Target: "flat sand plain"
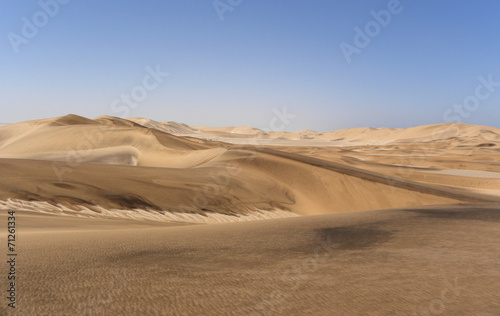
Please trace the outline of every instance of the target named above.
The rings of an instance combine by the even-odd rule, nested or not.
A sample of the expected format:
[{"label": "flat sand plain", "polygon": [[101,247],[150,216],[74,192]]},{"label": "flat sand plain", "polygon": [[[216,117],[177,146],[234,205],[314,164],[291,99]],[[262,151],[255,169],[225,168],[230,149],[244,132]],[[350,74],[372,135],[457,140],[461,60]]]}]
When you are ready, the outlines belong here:
[{"label": "flat sand plain", "polygon": [[[500,130],[490,127],[455,124],[444,124],[402,129],[355,129],[323,133],[304,131],[295,133],[265,132],[246,127],[216,128],[191,127],[180,123],[103,117],[92,120],[74,115],[0,126],[0,225],[7,227],[7,210],[16,210],[18,261],[18,315],[435,315],[498,315],[500,304],[500,154]],[[0,242],[5,245],[7,234],[0,234]]]}]

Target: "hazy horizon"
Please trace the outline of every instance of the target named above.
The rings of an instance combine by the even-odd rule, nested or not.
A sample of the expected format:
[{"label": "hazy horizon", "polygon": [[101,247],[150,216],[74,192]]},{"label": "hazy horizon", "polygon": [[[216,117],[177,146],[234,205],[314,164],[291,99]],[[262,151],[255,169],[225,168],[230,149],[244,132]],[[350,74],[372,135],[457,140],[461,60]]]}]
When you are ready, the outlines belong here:
[{"label": "hazy horizon", "polygon": [[4,107],[2,121],[10,123],[65,115],[71,113],[91,118],[106,115],[122,117],[143,117],[159,121],[175,121],[194,126],[250,126],[266,130],[276,113],[286,107],[291,118],[282,128],[288,131],[309,130],[325,131],[359,127],[388,127],[397,128],[453,122],[499,127],[500,75],[498,65],[500,25],[497,15],[500,4],[495,2],[387,0],[383,1],[335,3],[324,1],[313,3],[274,1],[209,1],[192,4],[181,2],[87,2],[43,0],[8,3],[0,13],[0,25],[5,33],[0,49],[2,72],[0,101]]},{"label": "hazy horizon", "polygon": [[[261,128],[253,126],[245,125],[238,125],[240,126],[232,125],[192,125],[181,122],[173,121],[169,120],[165,121],[158,121],[154,119],[145,117],[128,117],[123,119],[129,120],[133,119],[142,118],[147,119],[161,123],[173,122],[187,125],[191,127],[203,127],[216,128],[247,127],[256,128],[264,131],[273,132],[278,132],[282,131],[292,133],[308,130],[311,131],[321,133],[340,130],[345,129],[368,128],[372,128],[379,129],[383,128],[402,129],[423,126],[445,124],[453,124],[457,122],[448,123],[444,122],[432,124],[416,125],[407,126],[403,127],[395,127],[381,126],[377,127],[369,126],[359,126],[346,128],[342,128],[329,130],[319,130],[310,128],[293,130],[268,127]],[[95,117],[86,117],[83,115],[72,113],[60,116],[72,115],[76,115],[90,119],[96,119],[103,116],[114,116],[108,115],[103,115]],[[13,122],[9,123],[4,122],[0,122],[0,126],[3,126],[18,123],[27,122],[25,121],[21,121],[17,122]],[[475,125],[481,126],[496,127],[494,126],[475,124],[469,124],[465,122],[458,124]],[[36,120],[51,119],[55,117],[42,117]],[[282,124],[278,118],[277,123],[278,126],[284,126],[287,124]],[[32,121],[31,119],[26,121]]]}]

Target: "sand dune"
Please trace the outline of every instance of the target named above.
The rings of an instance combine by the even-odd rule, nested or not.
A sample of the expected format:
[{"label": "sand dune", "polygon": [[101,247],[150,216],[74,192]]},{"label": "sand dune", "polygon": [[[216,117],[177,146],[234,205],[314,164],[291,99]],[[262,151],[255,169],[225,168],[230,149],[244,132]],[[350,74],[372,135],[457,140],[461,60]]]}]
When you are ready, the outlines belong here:
[{"label": "sand dune", "polygon": [[122,119],[100,118],[96,120],[92,120],[72,115],[65,117],[47,120],[34,121],[9,125],[0,128],[0,158],[11,158],[34,159],[67,162],[72,164],[79,163],[101,163],[164,167],[174,168],[195,166],[221,154],[225,151],[222,147],[216,144],[185,138],[181,138],[155,130],[145,128],[137,124]]},{"label": "sand dune", "polygon": [[[377,181],[367,180],[362,177],[315,166],[296,160],[261,154],[246,163],[243,155],[251,156],[243,150],[229,152],[202,167],[188,169],[140,167],[94,164],[82,164],[70,169],[64,176],[63,180],[58,179],[52,162],[39,160],[0,159],[0,165],[4,171],[0,183],[0,200],[11,198],[27,201],[44,201],[69,207],[97,205],[109,209],[144,209],[153,211],[186,212],[199,214],[216,213],[235,215],[245,215],[257,210],[284,210],[302,214],[315,214],[364,210],[382,207],[451,203],[461,201],[491,201],[494,197],[458,191],[442,191],[430,186],[426,191],[420,187],[404,186],[380,175]],[[224,162],[219,160],[230,155],[241,160],[237,169],[228,171]]]},{"label": "sand dune", "polygon": [[[106,116],[92,120],[74,115],[0,126],[0,223],[6,227],[7,210],[16,210],[19,241],[18,315],[418,315],[496,315],[500,309],[500,245],[500,151],[497,128],[456,124],[443,124],[404,129],[357,129],[320,133],[312,131],[272,133],[246,127],[216,128],[193,127],[173,122],[161,123],[145,119],[128,120]],[[4,245],[7,234],[0,234],[0,240]],[[10,313],[0,308],[1,315]]]},{"label": "sand dune", "polygon": [[[19,283],[19,315],[210,315],[439,315],[497,315],[500,305],[500,268],[499,264],[500,212],[498,206],[477,204],[333,214],[220,225],[164,226],[146,221],[138,222],[125,219],[103,220],[19,213],[22,243],[19,254],[22,279]],[[7,219],[2,211],[0,215],[2,224]],[[5,234],[1,234],[0,241],[5,244]]]},{"label": "sand dune", "polygon": [[[228,143],[176,136],[126,120],[110,117],[102,117],[92,120],[72,115],[63,117],[8,125],[0,128],[0,165],[4,171],[0,183],[0,200],[14,199],[20,201],[48,202],[55,206],[61,205],[71,210],[90,209],[122,210],[135,209],[139,215],[147,212],[189,213],[202,215],[219,214],[233,216],[235,221],[259,211],[286,211],[301,215],[320,214],[398,207],[465,202],[500,202],[500,197],[490,192],[468,190],[467,186],[460,187],[444,181],[422,181],[380,168],[379,162],[366,165],[348,155],[342,155],[339,160],[333,161],[335,156],[322,150],[314,157],[293,149],[302,147],[287,147],[279,150],[252,146],[231,147]],[[428,134],[439,129],[439,135],[447,135],[451,125],[422,127],[398,132],[401,137],[416,136],[427,139]],[[460,125],[467,137],[479,129]],[[439,174],[433,170],[433,177],[450,178],[445,174]],[[475,187],[475,189],[492,189],[492,187]],[[255,132],[244,128],[236,131]],[[381,133],[366,129],[367,133]],[[187,129],[186,125],[176,127]],[[374,148],[372,152],[381,152]]]},{"label": "sand dune", "polygon": [[[130,120],[139,124],[181,136],[188,136],[222,141],[237,144],[283,145],[298,146],[310,145],[317,146],[381,145],[395,143],[407,143],[440,141],[458,138],[484,142],[490,142],[495,146],[500,146],[500,129],[491,127],[462,124],[457,123],[439,124],[398,129],[392,128],[356,128],[325,132],[319,132],[308,130],[296,132],[270,132],[250,127],[192,127],[174,122],[157,122],[149,119],[139,118],[131,118]],[[268,140],[275,140],[274,144]]]},{"label": "sand dune", "polygon": [[168,133],[175,135],[183,136],[192,134],[196,134],[198,131],[196,128],[188,126],[188,125],[180,123],[169,121],[171,122],[158,122],[150,119],[144,118],[130,118],[129,120],[138,124],[142,125],[146,127],[152,128]]}]

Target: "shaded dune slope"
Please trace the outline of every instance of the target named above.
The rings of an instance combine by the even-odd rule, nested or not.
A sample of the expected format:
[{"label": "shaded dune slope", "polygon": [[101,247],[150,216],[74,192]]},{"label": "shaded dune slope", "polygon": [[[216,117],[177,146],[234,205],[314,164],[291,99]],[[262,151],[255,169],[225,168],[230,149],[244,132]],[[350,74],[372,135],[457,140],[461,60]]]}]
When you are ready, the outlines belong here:
[{"label": "shaded dune slope", "polygon": [[28,201],[43,201],[70,206],[85,205],[96,205],[109,209],[139,209],[163,212],[216,213],[236,215],[262,210],[285,210],[300,214],[318,214],[420,205],[445,204],[460,202],[500,202],[500,198],[483,194],[474,194],[462,189],[407,180],[324,160],[262,147],[231,147],[227,144],[185,137],[179,137],[123,119],[106,117],[91,120],[73,115],[60,118],[21,123],[0,127],[0,166],[2,173],[0,180],[0,200],[13,199]]}]

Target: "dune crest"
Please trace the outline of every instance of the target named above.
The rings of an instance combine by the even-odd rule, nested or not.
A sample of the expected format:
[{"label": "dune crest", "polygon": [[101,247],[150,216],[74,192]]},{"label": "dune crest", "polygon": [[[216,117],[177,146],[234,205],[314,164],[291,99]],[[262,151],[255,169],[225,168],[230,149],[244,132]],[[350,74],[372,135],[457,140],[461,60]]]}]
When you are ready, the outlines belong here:
[{"label": "dune crest", "polygon": [[[456,138],[475,141],[479,140],[490,141],[500,144],[500,129],[491,127],[452,123],[437,124],[406,128],[360,128],[344,129],[326,132],[318,132],[310,130],[304,130],[297,132],[282,132],[264,131],[256,128],[248,127],[193,127],[174,122],[157,122],[149,119],[139,118],[129,118],[133,122],[180,136],[188,136],[221,141],[238,144],[260,144],[254,140],[259,139],[261,145],[274,145],[268,140],[277,140],[276,145],[306,146],[323,145],[339,146],[360,145],[382,145],[396,143],[408,143],[450,140]],[[293,142],[279,142],[280,140]]]},{"label": "dune crest", "polygon": [[[173,122],[160,123],[145,119],[129,120],[105,116],[92,120],[74,115],[20,123],[0,127],[0,166],[3,172],[0,182],[0,201],[16,200],[20,203],[47,203],[72,214],[83,208],[96,212],[107,213],[117,210],[132,210],[140,218],[172,219],[182,213],[204,218],[223,215],[225,221],[252,218],[263,212],[270,212],[309,215],[424,205],[472,202],[500,202],[500,180],[490,176],[497,170],[484,170],[490,177],[486,182],[473,177],[457,180],[450,178],[462,174],[480,176],[486,174],[478,172],[456,172],[450,176],[446,169],[461,169],[454,165],[443,162],[443,152],[463,155],[465,151],[496,153],[496,129],[458,124],[433,125],[406,129],[357,129],[323,133],[304,131],[296,133],[262,133],[252,128],[213,128],[204,130]],[[275,136],[299,146],[232,145],[219,140],[226,139],[215,135],[233,134],[238,141],[242,135],[258,144],[263,136],[273,144]],[[342,146],[330,147],[306,147],[306,142],[330,137],[341,141]],[[200,133],[210,132],[213,140],[202,139]],[[423,157],[418,161],[404,161],[403,157]],[[157,217],[150,215],[166,213],[170,216]],[[375,141],[386,145],[368,145]],[[470,168],[483,168],[471,163]],[[364,144],[355,147],[356,141]]]}]

